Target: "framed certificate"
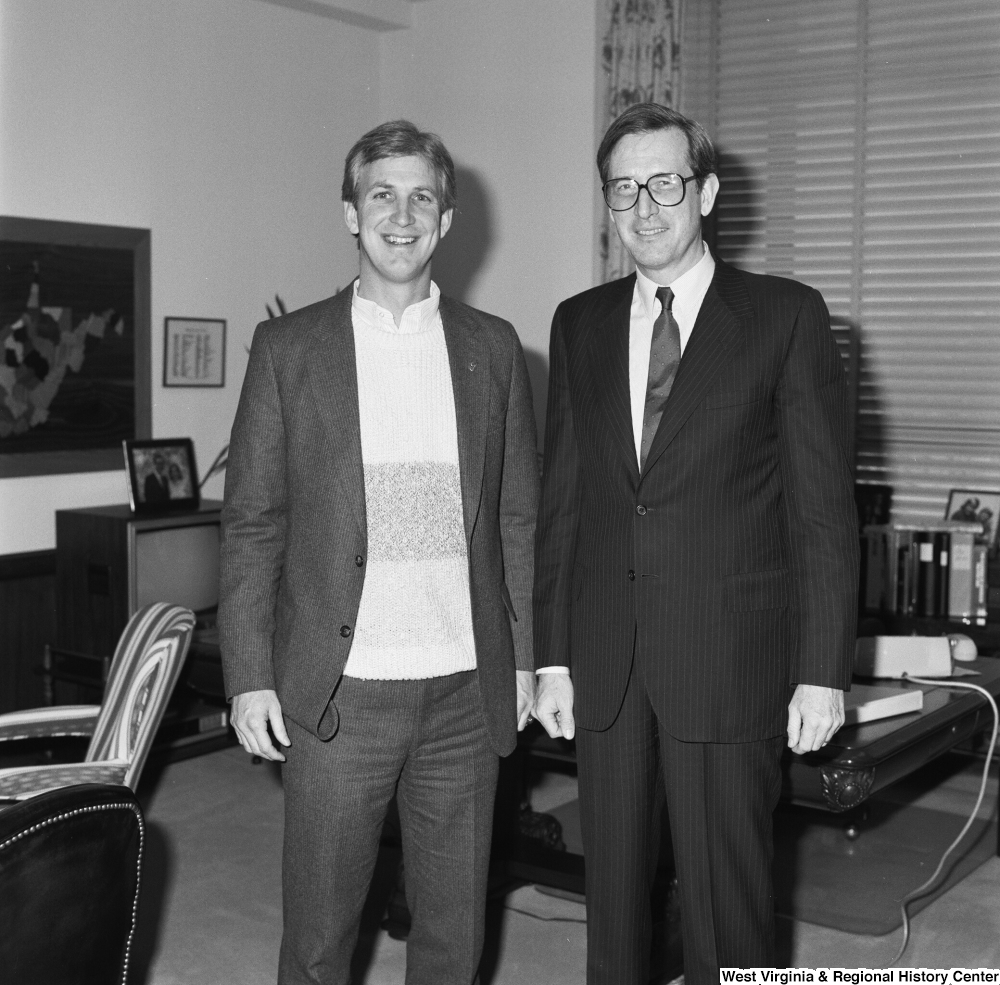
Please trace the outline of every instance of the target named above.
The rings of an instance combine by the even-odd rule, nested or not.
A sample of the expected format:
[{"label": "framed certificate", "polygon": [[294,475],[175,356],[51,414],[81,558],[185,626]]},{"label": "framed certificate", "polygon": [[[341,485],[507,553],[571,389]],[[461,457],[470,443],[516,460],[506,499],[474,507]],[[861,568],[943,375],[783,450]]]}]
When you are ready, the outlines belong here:
[{"label": "framed certificate", "polygon": [[219,319],[181,318],[166,317],[165,322],[165,335],[163,381],[164,387],[223,387],[225,383],[225,347],[226,321]]}]

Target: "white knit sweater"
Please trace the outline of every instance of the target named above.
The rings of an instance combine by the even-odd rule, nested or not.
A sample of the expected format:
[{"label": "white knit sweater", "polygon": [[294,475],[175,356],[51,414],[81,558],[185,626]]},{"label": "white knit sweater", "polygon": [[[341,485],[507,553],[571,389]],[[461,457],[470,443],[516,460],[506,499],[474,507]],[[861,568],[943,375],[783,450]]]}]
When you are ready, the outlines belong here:
[{"label": "white knit sweater", "polygon": [[476,668],[458,455],[454,395],[443,328],[438,308],[439,290],[432,284],[430,298],[407,308],[397,329],[390,311],[358,296],[356,283],[352,314],[356,350],[362,454],[364,467],[368,544],[365,578],[351,651],[344,672],[347,676],[369,679],[423,679]]}]

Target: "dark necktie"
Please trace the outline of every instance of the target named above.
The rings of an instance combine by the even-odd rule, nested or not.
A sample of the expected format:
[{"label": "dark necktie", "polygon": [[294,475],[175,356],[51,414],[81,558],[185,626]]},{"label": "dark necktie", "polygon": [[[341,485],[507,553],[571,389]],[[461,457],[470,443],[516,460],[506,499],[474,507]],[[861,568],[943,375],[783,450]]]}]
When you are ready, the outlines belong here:
[{"label": "dark necktie", "polygon": [[681,353],[679,327],[671,311],[673,293],[669,287],[657,287],[656,296],[662,304],[661,312],[653,324],[647,387],[643,418],[640,460],[640,471],[644,468],[647,455],[660,422],[680,361]]}]

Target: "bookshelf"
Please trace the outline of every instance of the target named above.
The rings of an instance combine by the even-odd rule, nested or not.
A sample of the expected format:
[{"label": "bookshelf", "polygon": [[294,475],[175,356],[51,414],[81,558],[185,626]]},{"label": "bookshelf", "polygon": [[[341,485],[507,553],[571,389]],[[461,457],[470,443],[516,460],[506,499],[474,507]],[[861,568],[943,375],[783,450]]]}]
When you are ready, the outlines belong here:
[{"label": "bookshelf", "polygon": [[989,604],[988,588],[989,548],[983,536],[983,524],[952,521],[920,525],[899,523],[869,524],[862,529],[860,608],[863,615],[943,620],[969,626],[983,626],[987,623]]}]

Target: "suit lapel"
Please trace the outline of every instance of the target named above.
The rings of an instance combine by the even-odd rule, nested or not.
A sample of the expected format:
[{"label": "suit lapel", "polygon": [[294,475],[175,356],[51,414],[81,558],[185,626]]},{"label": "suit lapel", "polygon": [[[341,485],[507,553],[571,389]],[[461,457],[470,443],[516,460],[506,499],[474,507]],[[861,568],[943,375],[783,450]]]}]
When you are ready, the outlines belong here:
[{"label": "suit lapel", "polygon": [[490,349],[480,335],[478,324],[450,299],[442,296],[439,303],[450,366],[455,406],[464,524],[467,542],[471,543],[482,492],[486,439],[490,408]]},{"label": "suit lapel", "polygon": [[350,503],[361,530],[366,533],[365,491],[361,441],[355,344],[351,312],[353,283],[335,297],[320,323],[314,329],[308,372],[317,410],[326,427],[332,450],[331,468],[344,496]]},{"label": "suit lapel", "polygon": [[744,323],[753,312],[744,284],[736,272],[721,261],[717,259],[715,275],[703,302],[692,333],[684,353],[658,429],[647,456],[645,472],[649,470],[664,451],[702,400],[709,388],[729,361],[744,335]]},{"label": "suit lapel", "polygon": [[603,405],[604,415],[611,435],[634,484],[638,483],[639,473],[632,422],[629,374],[629,341],[631,306],[635,282],[635,274],[610,284],[601,295],[598,304],[592,309],[588,325],[591,336],[588,348],[593,376],[598,383],[597,394]]}]

